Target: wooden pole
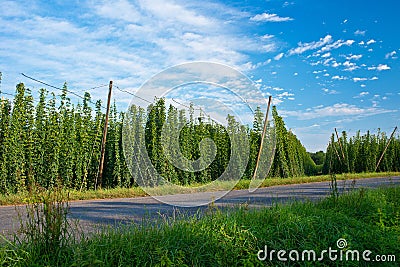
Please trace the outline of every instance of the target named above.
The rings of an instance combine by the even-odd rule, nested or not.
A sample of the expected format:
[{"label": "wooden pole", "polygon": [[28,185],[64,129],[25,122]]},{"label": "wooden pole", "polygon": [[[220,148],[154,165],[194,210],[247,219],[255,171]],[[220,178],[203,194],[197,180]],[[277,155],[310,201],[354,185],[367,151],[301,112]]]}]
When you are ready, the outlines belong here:
[{"label": "wooden pole", "polygon": [[332,145],[336,154],[338,158],[340,163],[342,163],[341,160],[340,156],[337,150],[335,145],[334,144],[333,142]]},{"label": "wooden pole", "polygon": [[385,153],[393,137],[396,130],[397,130],[397,126],[396,126],[392,133],[386,146],[381,156],[382,157],[380,157],[375,169],[375,173],[377,171],[377,167],[378,168],[381,161],[382,160]]},{"label": "wooden pole", "polygon": [[107,134],[108,123],[110,106],[112,89],[113,82],[111,80],[109,83],[109,90],[107,102],[107,107],[105,117],[105,122],[103,132],[101,148],[101,155],[98,174],[97,180],[95,185],[97,190],[97,187],[101,188],[102,184],[103,166],[104,165],[105,149]]},{"label": "wooden pole", "polygon": [[269,96],[268,104],[265,118],[263,131],[262,133],[260,146],[258,154],[255,168],[253,176],[253,179],[256,179],[257,170],[258,170],[259,161],[261,156],[263,145],[264,139],[266,132],[268,121],[268,117],[271,103],[272,99],[272,96]]},{"label": "wooden pole", "polygon": [[337,129],[335,127],[335,131],[338,141],[342,154],[343,161],[345,162],[345,158],[344,151],[342,145],[342,144],[338,135]]}]

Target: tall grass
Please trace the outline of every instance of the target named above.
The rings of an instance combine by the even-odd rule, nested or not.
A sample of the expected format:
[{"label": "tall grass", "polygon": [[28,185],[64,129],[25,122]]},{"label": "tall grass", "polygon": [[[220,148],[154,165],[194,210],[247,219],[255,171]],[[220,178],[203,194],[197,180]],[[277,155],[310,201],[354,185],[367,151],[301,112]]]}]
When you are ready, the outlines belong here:
[{"label": "tall grass", "polygon": [[[118,188],[80,191],[78,190],[68,190],[69,200],[109,199],[114,198],[119,198],[140,197],[147,196],[147,193],[142,189],[138,187],[131,188]],[[311,176],[288,178],[267,178],[262,182],[261,187],[266,187],[282,185],[298,184],[316,182],[331,181],[331,175],[321,175],[319,176]],[[204,184],[194,184],[180,189],[176,191],[175,187],[167,186],[161,186],[153,188],[147,188],[146,191],[152,192],[152,195],[161,195],[181,193],[192,193],[197,191],[196,187],[202,186]],[[381,173],[369,173],[347,174],[336,174],[336,180],[349,180],[366,178],[381,177],[399,176],[400,173],[396,172],[383,172]],[[29,200],[29,192],[22,192],[22,193],[7,195],[0,195],[0,205],[10,205],[27,204]],[[232,182],[226,181],[221,181],[213,183],[213,186],[204,187],[204,190],[211,191],[226,190],[231,189]],[[250,180],[242,179],[234,187],[234,189],[248,189],[250,184]]]},{"label": "tall grass", "polygon": [[379,266],[398,266],[400,258],[400,186],[370,190],[363,189],[339,196],[335,200],[331,197],[318,202],[295,203],[287,205],[275,205],[271,208],[253,209],[243,206],[233,209],[221,210],[213,206],[202,216],[182,216],[181,218],[161,221],[149,224],[134,224],[123,227],[104,230],[88,239],[83,238],[78,242],[71,238],[60,252],[43,257],[34,243],[18,244],[11,242],[0,248],[0,265],[32,266],[202,266],[266,266],[338,266],[371,266],[366,262],[346,262],[342,261],[332,262],[327,259],[321,262],[282,262],[275,260],[271,262],[261,262],[257,257],[257,252],[267,246],[272,250],[301,250],[310,249],[321,251],[330,247],[336,248],[336,241],[340,238],[346,239],[349,249],[362,251],[368,249],[375,254],[391,254],[396,256],[397,262],[390,262]]},{"label": "tall grass", "polygon": [[[20,228],[14,237],[13,247],[17,247],[19,251],[23,251],[23,255],[30,257],[29,255],[41,255],[42,258],[58,264],[62,257],[56,259],[54,256],[62,255],[65,248],[73,243],[74,236],[71,226],[67,217],[69,211],[68,194],[61,188],[54,188],[50,190],[45,190],[39,187],[33,187],[29,193],[28,202],[25,206],[25,209],[17,209],[18,213]],[[21,257],[17,257],[19,260]]]}]

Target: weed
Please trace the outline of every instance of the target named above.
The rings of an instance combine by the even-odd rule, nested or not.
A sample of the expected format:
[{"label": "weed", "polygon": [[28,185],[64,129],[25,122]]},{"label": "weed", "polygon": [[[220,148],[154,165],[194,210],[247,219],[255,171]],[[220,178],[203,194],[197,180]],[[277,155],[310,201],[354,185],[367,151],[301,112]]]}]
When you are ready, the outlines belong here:
[{"label": "weed", "polygon": [[36,253],[46,255],[56,255],[63,248],[67,246],[72,237],[70,230],[70,225],[67,219],[67,215],[69,210],[68,195],[59,187],[48,190],[46,190],[37,187],[31,191],[26,210],[24,214],[18,212],[20,224],[20,228],[18,232],[14,237],[19,245],[28,244],[33,248],[34,248]]},{"label": "weed", "polygon": [[[65,246],[51,256],[38,252],[38,244],[10,242],[0,249],[0,265],[39,266],[266,266],[360,266],[368,266],[366,262],[334,262],[327,260],[319,262],[281,262],[277,260],[262,262],[257,259],[257,252],[267,246],[269,250],[311,250],[320,251],[330,248],[336,248],[336,241],[343,237],[348,243],[348,249],[363,251],[370,250],[375,254],[394,254],[398,260],[400,256],[399,242],[400,238],[399,216],[400,210],[400,191],[398,186],[373,190],[362,189],[338,196],[334,204],[330,198],[319,202],[294,203],[287,205],[277,204],[270,208],[254,209],[250,208],[228,209],[219,209],[212,205],[208,209],[210,214],[201,216],[183,216],[167,222],[161,218],[159,222],[140,225],[133,224],[115,228],[105,229],[87,239],[74,243],[65,242]],[[398,262],[388,262],[386,266],[398,266]],[[47,261],[42,259],[48,257]]]}]

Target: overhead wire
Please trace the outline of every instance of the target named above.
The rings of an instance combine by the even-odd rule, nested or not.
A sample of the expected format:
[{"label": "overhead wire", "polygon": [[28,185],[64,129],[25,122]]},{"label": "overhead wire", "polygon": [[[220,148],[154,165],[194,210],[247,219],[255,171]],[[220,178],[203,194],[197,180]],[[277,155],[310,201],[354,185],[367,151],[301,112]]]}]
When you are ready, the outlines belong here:
[{"label": "overhead wire", "polygon": [[76,91],[74,91],[75,93],[80,92],[85,92],[100,88],[104,87],[109,86],[108,84],[104,84],[102,85],[96,86],[88,89],[84,89]]},{"label": "overhead wire", "polygon": [[[209,117],[211,116],[207,114],[201,107],[197,108],[192,107],[194,110],[198,110],[202,112],[202,113],[208,117]],[[179,102],[173,98],[171,98],[172,100],[173,101],[178,104],[190,109],[191,107],[184,104]]]},{"label": "overhead wire", "polygon": [[[152,104],[154,103],[150,101],[137,95],[126,90],[122,89],[119,87],[115,85],[113,86],[116,88],[120,91],[128,94],[144,101],[150,104]],[[171,98],[172,101],[178,104],[187,108],[191,108],[188,105],[181,103],[173,98]],[[209,116],[201,107],[199,108],[193,108],[194,110],[198,110],[202,112],[204,114],[209,117]]]},{"label": "overhead wire", "polygon": [[15,97],[16,95],[4,92],[1,92],[0,90],[0,94],[2,94],[10,96]]},{"label": "overhead wire", "polygon": [[152,104],[154,103],[150,101],[141,97],[126,90],[122,89],[117,86],[115,86],[119,91],[124,92],[131,95],[144,101],[148,103]]},{"label": "overhead wire", "polygon": [[[86,99],[75,92],[68,89],[58,87],[32,77],[24,74],[25,73],[21,73],[21,75],[29,79],[47,86],[61,91],[65,91],[75,96],[84,100]],[[90,100],[86,100],[90,103],[96,105],[96,103]],[[105,106],[104,108],[102,104],[101,106],[100,104],[101,108],[105,109]],[[99,88],[104,86],[100,86],[96,88]]]}]

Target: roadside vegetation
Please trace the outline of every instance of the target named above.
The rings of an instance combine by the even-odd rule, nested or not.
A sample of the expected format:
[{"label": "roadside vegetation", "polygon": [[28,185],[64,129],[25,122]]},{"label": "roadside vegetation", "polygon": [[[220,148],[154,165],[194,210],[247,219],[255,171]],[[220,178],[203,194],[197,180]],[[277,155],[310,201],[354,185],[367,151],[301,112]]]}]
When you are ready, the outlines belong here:
[{"label": "roadside vegetation", "polygon": [[[133,187],[131,188],[116,188],[80,191],[63,189],[64,193],[69,193],[69,201],[80,200],[103,199],[142,197],[149,195],[139,187]],[[283,185],[298,184],[316,182],[331,182],[331,175],[319,175],[317,176],[307,176],[283,179],[281,178],[268,178],[263,181],[260,187],[266,187]],[[335,179],[348,181],[346,185],[351,185],[354,179],[399,176],[400,172],[383,172],[379,173],[369,173],[347,174],[337,174]],[[4,195],[0,195],[0,205],[15,205],[28,204],[31,193],[26,191],[20,193]],[[172,187],[166,186],[160,186],[153,188],[146,188],[154,195],[164,195],[176,193]],[[221,181],[223,182],[217,182],[211,187],[207,187],[207,191],[212,191],[225,190],[230,183]],[[251,181],[247,179],[242,179],[235,185],[234,189],[238,190],[243,189],[248,189]],[[187,193],[198,192],[198,189],[194,190],[193,188],[204,185],[202,184],[193,184],[180,189],[180,193]]]},{"label": "roadside vegetation", "polygon": [[22,225],[23,235],[15,236],[13,241],[3,240],[0,250],[0,266],[266,266],[333,266],[370,266],[371,262],[359,261],[339,261],[333,262],[327,257],[322,261],[279,262],[275,256],[272,261],[261,262],[256,255],[267,246],[269,250],[314,250],[318,253],[325,249],[337,249],[337,239],[345,239],[347,243],[346,249],[363,251],[372,250],[371,258],[380,255],[390,256],[391,262],[381,263],[380,266],[397,266],[400,259],[400,186],[394,186],[372,190],[361,189],[339,196],[334,194],[319,202],[298,202],[286,205],[277,204],[270,208],[252,209],[243,204],[235,208],[221,210],[211,204],[207,209],[194,216],[183,215],[179,218],[147,222],[99,230],[96,234],[89,237],[72,226],[65,223],[65,215],[68,209],[66,198],[60,199],[61,193],[56,191],[50,195],[44,193],[26,209],[37,214]]}]

